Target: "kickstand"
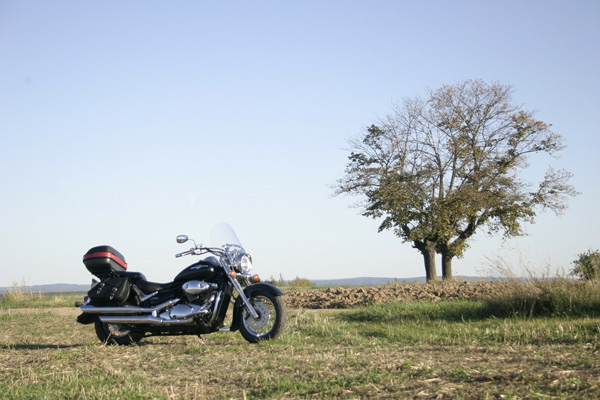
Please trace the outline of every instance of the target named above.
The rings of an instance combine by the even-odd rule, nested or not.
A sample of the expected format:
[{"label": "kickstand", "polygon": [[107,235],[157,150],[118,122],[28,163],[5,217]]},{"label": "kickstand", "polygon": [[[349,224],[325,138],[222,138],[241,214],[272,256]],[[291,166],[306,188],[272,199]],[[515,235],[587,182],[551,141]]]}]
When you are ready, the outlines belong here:
[{"label": "kickstand", "polygon": [[206,344],[206,340],[205,339],[202,335],[203,334],[198,334],[199,339],[202,340],[203,343]]}]

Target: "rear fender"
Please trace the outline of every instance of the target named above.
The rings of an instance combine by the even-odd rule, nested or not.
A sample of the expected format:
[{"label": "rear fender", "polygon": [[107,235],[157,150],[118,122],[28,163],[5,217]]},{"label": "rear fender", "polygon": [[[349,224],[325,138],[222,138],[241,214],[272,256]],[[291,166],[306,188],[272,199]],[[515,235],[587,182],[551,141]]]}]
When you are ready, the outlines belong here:
[{"label": "rear fender", "polygon": [[[268,293],[275,296],[282,296],[285,294],[278,288],[270,284],[264,283],[259,283],[248,286],[244,289],[244,293],[249,300],[253,295],[253,294],[262,292],[264,293]],[[243,302],[239,295],[234,305],[233,314],[233,318],[231,326],[229,331],[234,331],[238,330],[241,307],[243,307]]]},{"label": "rear fender", "polygon": [[97,317],[98,316],[93,314],[87,313],[81,313],[77,318],[77,322],[81,323],[82,324],[89,324],[94,323]]}]

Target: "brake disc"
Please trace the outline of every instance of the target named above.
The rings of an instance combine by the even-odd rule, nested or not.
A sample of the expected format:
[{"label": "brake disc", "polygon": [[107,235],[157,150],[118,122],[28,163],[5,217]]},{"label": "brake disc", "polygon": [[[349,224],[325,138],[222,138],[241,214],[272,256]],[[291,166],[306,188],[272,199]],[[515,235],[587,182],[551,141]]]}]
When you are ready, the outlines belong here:
[{"label": "brake disc", "polygon": [[262,302],[257,302],[252,304],[259,316],[256,320],[245,310],[245,322],[248,328],[249,328],[256,332],[261,330],[266,327],[270,320],[270,315],[268,307]]}]

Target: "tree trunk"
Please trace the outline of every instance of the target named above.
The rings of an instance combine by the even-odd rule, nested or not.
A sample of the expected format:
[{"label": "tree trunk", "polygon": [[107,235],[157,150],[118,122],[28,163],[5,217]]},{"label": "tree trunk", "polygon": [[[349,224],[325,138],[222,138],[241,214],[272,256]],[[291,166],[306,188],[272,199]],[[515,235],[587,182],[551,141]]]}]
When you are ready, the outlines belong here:
[{"label": "tree trunk", "polygon": [[446,251],[442,252],[442,272],[443,280],[451,280],[453,279],[452,268],[452,263],[453,255]]},{"label": "tree trunk", "polygon": [[435,257],[436,253],[435,250],[436,246],[435,242],[426,241],[423,242],[419,241],[414,242],[415,247],[422,253],[424,261],[427,282],[437,280],[436,268]]}]

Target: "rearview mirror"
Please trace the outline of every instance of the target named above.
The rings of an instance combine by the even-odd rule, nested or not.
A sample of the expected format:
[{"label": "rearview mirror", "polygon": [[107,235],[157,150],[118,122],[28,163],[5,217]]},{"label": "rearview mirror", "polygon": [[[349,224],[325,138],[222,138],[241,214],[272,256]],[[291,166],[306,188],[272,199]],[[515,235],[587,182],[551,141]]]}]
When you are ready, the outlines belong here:
[{"label": "rearview mirror", "polygon": [[188,241],[189,240],[187,235],[178,235],[176,239],[177,243],[184,243]]}]

